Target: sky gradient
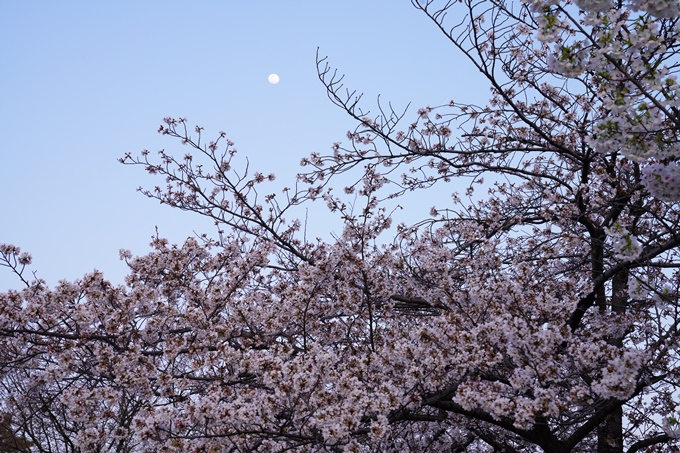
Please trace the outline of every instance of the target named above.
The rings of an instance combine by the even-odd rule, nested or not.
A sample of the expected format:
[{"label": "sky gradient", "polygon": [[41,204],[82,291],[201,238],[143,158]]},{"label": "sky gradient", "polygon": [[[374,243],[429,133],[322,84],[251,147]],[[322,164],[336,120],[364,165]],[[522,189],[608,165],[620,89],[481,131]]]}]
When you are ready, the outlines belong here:
[{"label": "sky gradient", "polygon": [[[328,153],[333,142],[346,140],[345,132],[355,126],[351,119],[328,100],[323,85],[318,81],[315,62],[316,48],[345,78],[346,87],[364,94],[363,107],[374,111],[377,96],[403,109],[410,102],[413,115],[418,107],[456,101],[482,103],[488,96],[487,85],[426,16],[405,0],[281,1],[119,2],[19,2],[0,0],[0,155],[2,207],[0,211],[0,243],[11,243],[34,255],[32,269],[52,286],[62,279],[73,280],[97,268],[115,283],[122,283],[127,268],[118,258],[118,249],[127,248],[137,255],[145,254],[156,226],[160,235],[178,243],[196,232],[214,232],[210,223],[197,216],[168,208],[135,192],[138,186],[152,187],[163,183],[140,170],[116,162],[127,152],[163,149],[180,156],[188,149],[155,131],[165,116],[186,117],[191,125],[202,125],[209,139],[223,129],[256,171],[276,173],[278,182],[292,184],[301,158],[314,152]],[[332,231],[323,203],[309,205],[310,228],[318,232]],[[0,291],[20,287],[20,281],[0,268]],[[277,73],[281,80],[275,86],[266,81],[270,73]],[[423,217],[431,207],[421,203]]]}]

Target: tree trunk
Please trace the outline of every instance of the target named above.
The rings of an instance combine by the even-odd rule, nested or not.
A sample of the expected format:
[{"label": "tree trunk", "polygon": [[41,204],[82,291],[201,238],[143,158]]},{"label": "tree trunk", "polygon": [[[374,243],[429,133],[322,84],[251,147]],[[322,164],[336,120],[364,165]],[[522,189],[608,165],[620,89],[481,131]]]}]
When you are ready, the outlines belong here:
[{"label": "tree trunk", "polygon": [[598,453],[623,453],[623,439],[622,418],[623,412],[622,407],[619,407],[607,417],[603,423],[597,428],[598,442]]},{"label": "tree trunk", "polygon": [[[619,406],[616,410],[609,414],[605,420],[597,429],[598,441],[598,453],[623,453],[623,429],[622,425],[623,415],[622,407]],[[611,310],[612,315],[621,314],[626,312],[628,297],[628,280],[629,274],[627,269],[616,274],[612,280],[612,287]],[[607,340],[611,344],[618,347],[623,347],[623,333],[615,335],[613,335]]]}]

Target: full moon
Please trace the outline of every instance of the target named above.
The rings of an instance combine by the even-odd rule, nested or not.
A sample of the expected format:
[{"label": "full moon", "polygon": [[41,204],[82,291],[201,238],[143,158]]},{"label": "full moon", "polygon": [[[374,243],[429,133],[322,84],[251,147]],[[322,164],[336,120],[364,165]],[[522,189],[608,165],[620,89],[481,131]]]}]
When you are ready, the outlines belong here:
[{"label": "full moon", "polygon": [[272,84],[276,84],[278,83],[280,79],[278,75],[276,74],[270,74],[268,77],[268,81]]}]

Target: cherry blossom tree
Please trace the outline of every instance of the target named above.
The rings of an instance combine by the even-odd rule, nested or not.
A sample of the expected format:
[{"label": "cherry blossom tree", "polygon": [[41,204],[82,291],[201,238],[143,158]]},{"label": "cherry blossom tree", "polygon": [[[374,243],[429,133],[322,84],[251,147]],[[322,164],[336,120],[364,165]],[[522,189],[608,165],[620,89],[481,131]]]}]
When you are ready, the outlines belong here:
[{"label": "cherry blossom tree", "polygon": [[[162,203],[213,219],[217,237],[205,235],[175,246],[155,236],[152,253],[139,257],[120,251],[131,271],[123,286],[113,286],[98,272],[53,288],[24,272],[32,259],[13,245],[0,246],[0,262],[18,276],[25,289],[0,294],[0,401],[2,446],[10,451],[71,452],[221,451],[374,452],[623,452],[678,451],[680,220],[677,138],[680,115],[677,98],[678,2],[673,0],[561,2],[557,0],[510,3],[488,0],[439,3],[413,1],[489,82],[492,96],[487,106],[452,103],[420,109],[413,121],[383,105],[372,115],[322,58],[318,60],[319,76],[331,100],[357,120],[358,127],[328,153],[306,157],[296,184],[277,193],[264,189],[275,177],[237,167],[235,146],[222,133],[206,144],[202,128],[190,129],[187,120],[167,118],[158,131],[190,149],[181,159],[166,151],[123,157],[121,161],[165,178],[165,186],[141,191]],[[450,181],[466,184],[465,194],[452,193],[450,205],[433,207],[429,219],[393,226],[388,203],[404,193],[436,187],[450,192]],[[288,219],[299,205],[320,200],[343,221],[344,231],[331,241],[307,241],[300,221]],[[331,189],[333,181],[346,186],[340,195]]]}]

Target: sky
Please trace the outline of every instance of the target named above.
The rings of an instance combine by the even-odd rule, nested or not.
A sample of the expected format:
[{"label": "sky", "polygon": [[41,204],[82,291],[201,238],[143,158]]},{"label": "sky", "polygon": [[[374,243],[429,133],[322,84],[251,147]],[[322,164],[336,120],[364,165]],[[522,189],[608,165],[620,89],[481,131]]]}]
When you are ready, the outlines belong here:
[{"label": "sky", "polygon": [[[403,109],[410,103],[414,118],[416,108],[455,101],[483,103],[488,97],[487,85],[434,24],[407,0],[175,1],[57,2],[0,0],[0,243],[14,244],[33,256],[32,270],[52,287],[62,280],[74,280],[98,268],[115,284],[122,283],[127,270],[117,251],[123,247],[136,255],[146,254],[155,231],[177,244],[196,233],[214,233],[212,224],[196,215],[171,209],[136,192],[137,186],[152,187],[163,182],[134,167],[116,162],[127,152],[137,155],[144,149],[182,156],[188,150],[179,143],[156,132],[164,117],[186,117],[191,126],[202,125],[208,138],[223,130],[255,171],[276,174],[277,180],[293,184],[301,158],[313,152],[329,153],[333,142],[346,140],[346,132],[356,126],[352,119],[328,100],[324,86],[319,82],[316,69],[316,51],[344,76],[347,88],[364,94],[363,107],[374,112],[377,98]],[[321,202],[308,206],[310,227],[321,236],[337,228]],[[0,291],[21,288],[20,280],[0,267]],[[415,217],[427,215],[430,200],[410,208]],[[278,74],[281,82],[272,85],[267,79],[272,72]]]}]

